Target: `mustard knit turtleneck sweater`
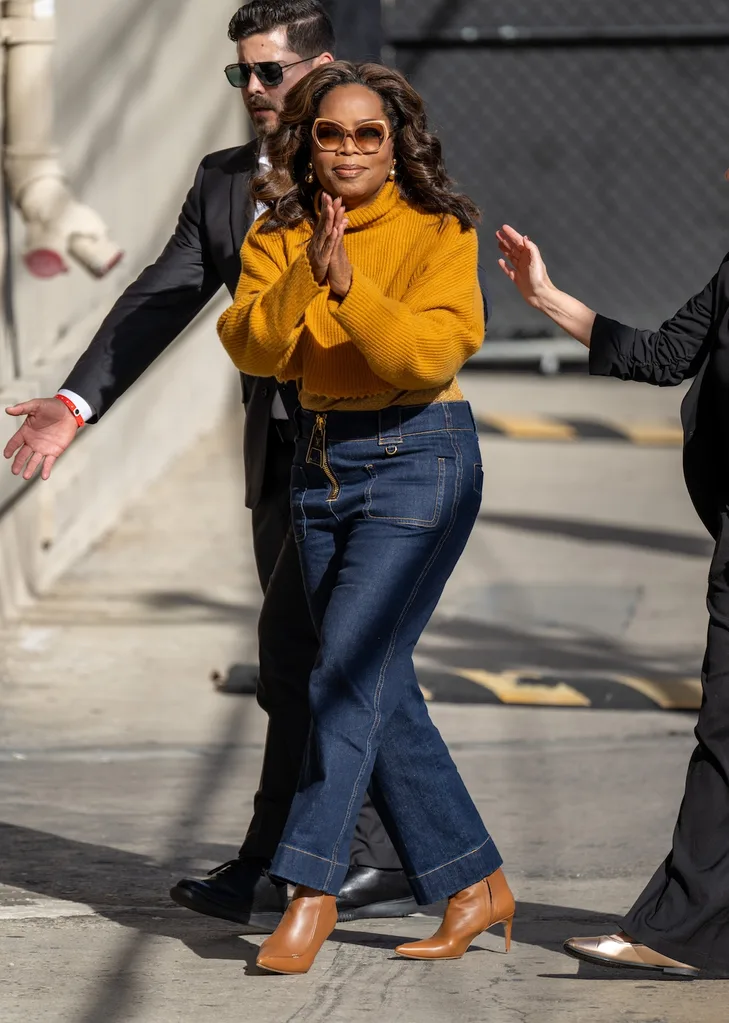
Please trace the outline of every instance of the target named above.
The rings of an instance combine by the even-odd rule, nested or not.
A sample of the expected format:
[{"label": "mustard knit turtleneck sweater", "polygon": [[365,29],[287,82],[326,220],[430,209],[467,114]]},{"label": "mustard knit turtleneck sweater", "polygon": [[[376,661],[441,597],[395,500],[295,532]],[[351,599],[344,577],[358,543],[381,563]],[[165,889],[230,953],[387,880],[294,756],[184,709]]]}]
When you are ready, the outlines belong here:
[{"label": "mustard knit turtleneck sweater", "polygon": [[353,268],[352,286],[341,300],[314,279],[305,250],[313,232],[309,223],[268,233],[261,231],[265,215],[251,228],[242,249],[242,271],[234,303],[219,319],[218,334],[236,366],[244,373],[298,381],[302,407],[312,410],[373,410],[396,404],[426,404],[435,400],[457,400],[463,397],[454,378],[464,362],[478,350],[484,338],[483,302],[477,278],[477,238],[474,230],[463,231],[455,218],[423,213],[409,205],[389,181],[370,205],[350,211],[343,245]]}]

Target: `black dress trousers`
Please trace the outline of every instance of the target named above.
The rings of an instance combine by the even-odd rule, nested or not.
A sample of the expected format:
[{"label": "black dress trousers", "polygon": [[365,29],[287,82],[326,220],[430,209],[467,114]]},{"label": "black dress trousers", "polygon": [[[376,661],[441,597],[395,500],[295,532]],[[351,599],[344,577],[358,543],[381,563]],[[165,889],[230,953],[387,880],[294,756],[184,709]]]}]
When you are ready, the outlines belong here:
[{"label": "black dress trousers", "polygon": [[622,922],[623,929],[634,939],[670,957],[700,968],[729,971],[729,516],[727,482],[729,467],[729,253],[710,282],[656,331],[642,330],[597,315],[590,340],[590,373],[662,385],[674,385],[694,379],[682,403],[681,417],[684,430],[684,477],[694,506],[716,543],[709,573],[707,604],[709,613],[708,639],[702,670],[703,697],[695,732],[697,743],[689,764],[684,795],[674,832],[671,852]]},{"label": "black dress trousers", "polygon": [[729,970],[729,511],[725,510],[720,515],[720,528],[709,574],[708,597],[709,622],[707,646],[702,671],[703,700],[695,732],[697,743],[689,764],[685,790],[674,833],[671,852],[623,921],[623,930],[633,938],[666,955],[699,968]]}]

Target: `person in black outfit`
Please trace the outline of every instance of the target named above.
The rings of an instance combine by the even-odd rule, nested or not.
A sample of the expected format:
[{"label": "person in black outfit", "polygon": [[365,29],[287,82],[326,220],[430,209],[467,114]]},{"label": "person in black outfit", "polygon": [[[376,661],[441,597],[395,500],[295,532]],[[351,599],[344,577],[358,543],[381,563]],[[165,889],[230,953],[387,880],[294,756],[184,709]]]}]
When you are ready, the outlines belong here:
[{"label": "person in black outfit", "polygon": [[729,253],[708,285],[655,332],[636,329],[598,314],[551,284],[536,244],[506,225],[497,235],[504,257],[499,263],[529,304],[550,316],[557,324],[589,348],[589,373],[667,386],[694,379],[681,407],[684,436],[684,476],[695,509],[716,543],[708,580],[708,639],[702,671],[703,698],[696,729],[697,744],[689,764],[685,790],[669,854],[624,919],[620,934],[568,939],[564,949],[576,958],[630,970],[648,970],[695,976],[700,968],[729,970],[729,472]]},{"label": "person in black outfit", "polygon": [[[75,437],[81,421],[98,421],[224,286],[234,296],[240,272],[240,248],[257,212],[249,195],[249,181],[265,160],[265,139],[276,128],[286,92],[317,65],[332,60],[333,32],[330,19],[319,0],[254,1],[241,7],[230,23],[229,36],[237,46],[237,61],[225,70],[230,83],[240,89],[258,138],[251,143],[204,157],[173,234],[159,258],[120,297],[55,398],[31,400],[7,410],[27,418],[4,452],[14,458],[13,471],[29,479],[39,466],[46,480],[54,463]],[[265,930],[275,928],[286,906],[286,888],[271,881],[266,870],[275,852],[293,799],[309,728],[308,679],[318,651],[318,641],[310,618],[295,544],[285,542],[290,533],[289,483],[294,447],[293,416],[298,404],[296,387],[264,378],[242,377],[246,417],[244,455],[247,506],[251,508],[255,558],[264,600],[259,622],[259,668],[258,701],[269,717],[261,779],[250,827],[237,857],[211,872],[206,880],[184,878],[170,891],[173,900],[192,910]],[[369,800],[360,814],[349,872],[338,901],[341,919],[406,916],[417,908],[399,859]]]}]

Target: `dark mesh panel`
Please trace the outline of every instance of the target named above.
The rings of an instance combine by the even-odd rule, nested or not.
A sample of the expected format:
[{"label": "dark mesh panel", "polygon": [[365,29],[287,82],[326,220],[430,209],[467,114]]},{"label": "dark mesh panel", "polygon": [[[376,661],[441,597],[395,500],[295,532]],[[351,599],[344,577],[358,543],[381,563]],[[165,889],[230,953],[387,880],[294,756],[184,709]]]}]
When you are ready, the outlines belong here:
[{"label": "dark mesh panel", "polygon": [[729,12],[726,0],[447,0],[384,0],[383,6],[386,30],[390,36],[424,34],[435,31],[458,32],[465,28],[492,29],[502,26],[557,27],[653,26],[657,27],[681,25],[693,27],[728,24]]},{"label": "dark mesh panel", "polygon": [[[435,41],[424,48],[399,47],[393,57],[425,98],[432,121],[444,143],[449,171],[484,210],[481,263],[488,268],[493,301],[490,337],[541,335],[552,325],[526,307],[498,268],[493,232],[504,220],[527,232],[542,246],[552,278],[601,311],[640,325],[657,325],[710,278],[729,246],[729,187],[722,176],[729,163],[729,44],[682,45],[680,40],[667,45],[504,46],[443,48]],[[423,13],[441,11],[450,24],[496,24],[507,18],[533,24],[598,23],[691,23],[724,21],[729,35],[729,5],[726,1],[614,0],[610,4],[592,0],[499,2],[401,0],[385,6],[390,39],[396,25],[424,25]]]}]

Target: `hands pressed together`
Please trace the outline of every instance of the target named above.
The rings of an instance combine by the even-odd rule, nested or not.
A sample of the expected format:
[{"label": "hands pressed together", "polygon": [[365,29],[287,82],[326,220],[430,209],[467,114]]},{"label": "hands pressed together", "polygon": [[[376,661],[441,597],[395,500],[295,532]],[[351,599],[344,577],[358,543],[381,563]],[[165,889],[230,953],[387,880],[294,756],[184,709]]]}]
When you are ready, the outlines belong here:
[{"label": "hands pressed together", "polygon": [[343,238],[348,222],[341,198],[334,199],[327,193],[323,193],[320,216],[309,244],[307,252],[313,275],[321,286],[327,279],[331,290],[338,297],[346,297],[352,282],[352,266],[344,249]]}]

